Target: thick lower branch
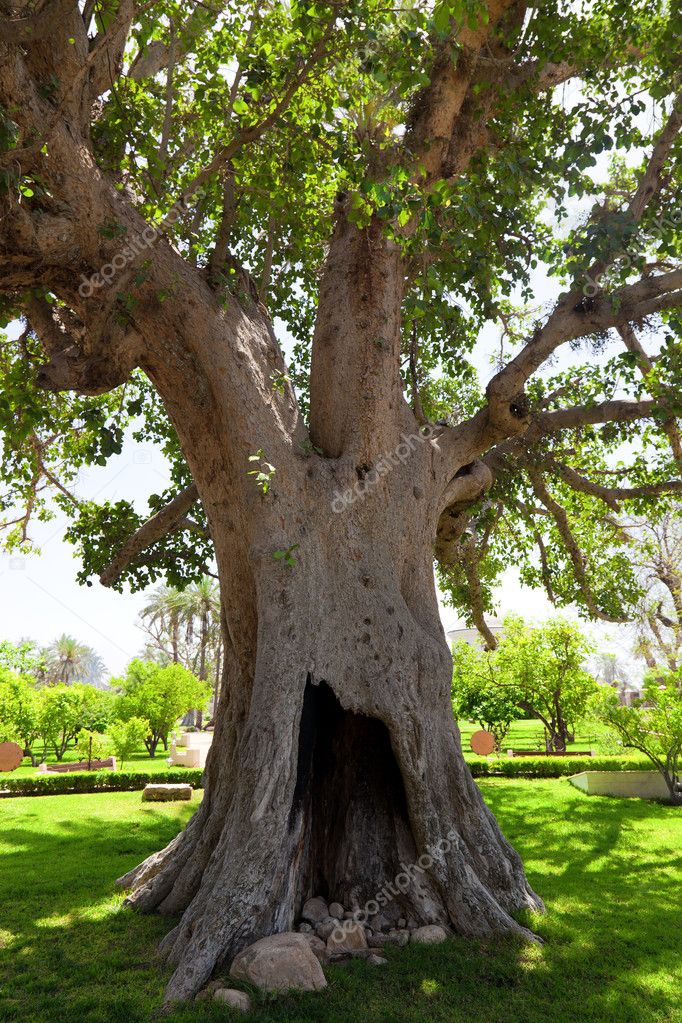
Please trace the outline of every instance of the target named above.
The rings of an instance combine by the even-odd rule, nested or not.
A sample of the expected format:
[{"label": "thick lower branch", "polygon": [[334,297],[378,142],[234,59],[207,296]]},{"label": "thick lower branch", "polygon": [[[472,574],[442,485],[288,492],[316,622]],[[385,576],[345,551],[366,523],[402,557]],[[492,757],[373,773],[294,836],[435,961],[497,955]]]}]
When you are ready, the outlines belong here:
[{"label": "thick lower branch", "polygon": [[195,484],[191,484],[147,521],[127,539],[123,546],[99,578],[101,585],[109,587],[115,585],[126,568],[137,560],[144,550],[161,538],[185,523],[186,512],[199,500],[198,490]]}]

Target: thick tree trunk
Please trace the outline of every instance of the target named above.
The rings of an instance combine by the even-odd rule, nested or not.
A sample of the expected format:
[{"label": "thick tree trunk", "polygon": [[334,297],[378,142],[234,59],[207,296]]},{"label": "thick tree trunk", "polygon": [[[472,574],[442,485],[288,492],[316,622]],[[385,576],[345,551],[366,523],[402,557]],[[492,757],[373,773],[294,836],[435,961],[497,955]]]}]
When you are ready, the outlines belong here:
[{"label": "thick tree trunk", "polygon": [[[67,88],[84,67],[89,44],[77,9],[48,44],[2,51],[0,97],[7,108],[20,109],[28,137],[38,139],[55,114],[36,83],[59,71],[65,120],[51,128],[49,155],[38,164],[46,186],[58,200],[51,216],[20,206],[3,222],[2,243],[11,257],[3,286],[20,292],[43,282],[61,302],[30,300],[26,310],[47,354],[37,377],[41,387],[96,395],[124,383],[138,366],[154,384],[175,427],[208,520],[220,576],[225,647],[223,678],[203,803],[182,834],[124,878],[131,906],[182,917],[163,943],[174,970],[166,998],[192,998],[218,966],[259,936],[291,927],[305,898],[317,891],[361,907],[424,856],[429,866],[402,889],[389,909],[415,922],[440,922],[463,934],[525,933],[510,914],[541,904],[526,882],[521,862],[484,804],[462,757],[450,703],[450,660],[438,614],[433,575],[433,541],[444,509],[457,513],[484,493],[493,476],[478,456],[521,428],[499,387],[492,419],[485,410],[460,428],[423,438],[403,398],[401,379],[401,303],[408,271],[398,246],[378,221],[361,230],[348,219],[348,200],[340,196],[320,293],[312,356],[310,433],[304,428],[292,386],[288,382],[285,363],[262,306],[217,287],[156,231],[153,247],[140,244],[150,229],[129,199],[98,169],[89,144],[90,89]],[[453,72],[449,58],[437,69],[410,144],[425,184],[435,179],[474,68],[471,60]],[[460,36],[464,46],[477,51],[507,4],[491,4],[487,28]],[[251,475],[254,459],[275,467],[265,494]],[[101,286],[101,271],[124,258],[111,287]],[[130,290],[136,302],[123,319],[116,299]],[[98,228],[108,222],[121,229],[109,239]],[[140,284],[135,273],[144,259],[146,271]]]},{"label": "thick tree trunk", "polygon": [[[423,499],[433,457],[433,443],[416,433],[406,439],[388,471],[363,478],[348,459],[304,458],[294,485],[259,499],[260,523],[253,545],[255,612],[247,607],[242,618],[256,621],[254,670],[247,677],[231,643],[229,613],[225,672],[202,806],[183,834],[124,878],[131,906],[183,916],[164,942],[164,952],[176,968],[166,993],[169,1000],[190,998],[207,982],[213,970],[259,936],[292,928],[304,900],[317,892],[360,909],[425,855],[431,860],[382,912],[417,923],[438,922],[468,936],[522,930],[510,914],[542,905],[528,886],[519,857],[504,838],[465,766],[450,702],[451,663],[439,618],[432,569],[432,545],[439,504]],[[287,539],[279,541],[295,561],[292,565],[265,541],[279,522],[287,524]]]}]

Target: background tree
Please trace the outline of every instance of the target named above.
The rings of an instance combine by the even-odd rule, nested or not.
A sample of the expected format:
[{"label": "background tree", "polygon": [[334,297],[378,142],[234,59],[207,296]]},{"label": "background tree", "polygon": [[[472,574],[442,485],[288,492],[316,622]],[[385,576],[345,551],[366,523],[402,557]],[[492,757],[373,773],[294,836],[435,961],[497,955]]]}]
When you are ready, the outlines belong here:
[{"label": "background tree", "polygon": [[115,721],[108,727],[108,734],[111,739],[121,770],[125,761],[129,759],[132,753],[141,747],[150,734],[150,724],[146,718],[138,717],[131,717],[121,721]]},{"label": "background tree", "polygon": [[44,654],[33,640],[23,639],[16,643],[6,640],[0,640],[0,666],[20,675],[32,676],[34,680],[41,677],[44,672]]},{"label": "background tree", "polygon": [[453,679],[452,692],[455,717],[475,720],[495,737],[495,750],[500,751],[512,721],[520,715],[515,689],[500,685],[496,670],[494,653],[473,647],[462,641],[453,644]]},{"label": "background tree", "polygon": [[0,741],[14,741],[21,745],[26,755],[30,756],[35,765],[33,747],[40,734],[40,698],[33,681],[25,676],[18,675],[0,666]]},{"label": "background tree", "polygon": [[[67,0],[50,0],[38,10],[7,4],[0,20],[1,291],[5,322],[20,318],[0,356],[6,391],[0,409],[6,484],[2,497],[9,546],[29,543],[32,516],[62,509],[83,559],[82,580],[140,587],[160,579],[181,587],[205,573],[214,556],[220,580],[224,647],[223,686],[203,805],[179,841],[126,878],[135,906],[183,916],[163,947],[174,968],[167,999],[191,998],[215,968],[256,936],[291,925],[302,900],[321,884],[342,901],[369,897],[399,869],[398,833],[404,855],[416,855],[454,827],[460,839],[448,860],[403,896],[399,911],[413,921],[444,922],[465,935],[520,931],[515,911],[540,904],[465,768],[450,704],[451,662],[440,622],[432,569],[434,546],[453,599],[478,621],[499,571],[520,564],[525,581],[542,581],[557,604],[576,601],[589,616],[621,620],[638,594],[613,509],[633,501],[643,513],[680,487],[678,465],[680,256],[678,15],[664,0],[602,0],[582,6],[470,0],[390,6],[370,1],[211,6],[190,15],[178,0],[120,1],[114,15]],[[148,518],[129,501],[83,502],[72,485],[81,464],[101,464],[120,450],[127,430],[158,443],[172,466],[168,490],[150,496]],[[486,328],[503,333],[490,378],[478,385],[474,366]],[[323,778],[348,797],[344,816],[354,827],[333,830]],[[288,344],[288,366],[276,337],[274,323]]]},{"label": "background tree", "polygon": [[546,752],[565,752],[567,743],[573,736],[577,722],[586,714],[590,700],[597,689],[597,683],[584,666],[593,647],[576,623],[560,617],[551,619],[539,626],[529,625],[518,616],[508,616],[504,622],[504,637],[495,652],[495,661],[498,683],[513,692],[520,711],[541,721],[545,728]]},{"label": "background tree", "polygon": [[601,691],[595,704],[599,718],[618,738],[622,746],[639,750],[649,758],[664,779],[672,802],[682,805],[682,785],[680,781],[680,763],[682,759],[682,688],[678,674],[667,672],[665,679],[661,678],[660,669],[655,669],[645,681],[642,699],[637,700],[630,706],[621,705],[615,693],[606,689]]},{"label": "background tree", "polygon": [[112,680],[113,684],[121,693],[117,706],[117,714],[124,721],[134,718],[143,718],[149,722],[149,731],[144,740],[150,757],[154,758],[159,741],[167,750],[169,734],[181,717],[191,710],[203,710],[210,696],[210,688],[206,682],[196,678],[192,673],[178,664],[163,666],[153,662],[146,662],[136,659],[130,663],[124,677]]},{"label": "background tree", "polygon": [[95,685],[101,681],[105,668],[103,660],[92,648],[63,633],[44,650],[45,678],[49,684],[67,684],[79,682]]},{"label": "background tree", "polygon": [[82,728],[93,728],[100,718],[99,694],[90,686],[75,682],[68,685],[58,684],[45,688],[40,694],[38,727],[45,749],[51,748],[59,762]]},{"label": "background tree", "polygon": [[182,639],[183,599],[182,591],[174,587],[162,585],[155,588],[140,614],[142,627],[148,636],[145,653],[150,658],[164,663],[186,663],[187,658],[185,650],[181,648]]},{"label": "background tree", "polygon": [[[214,688],[214,705],[217,701],[222,660],[222,635],[220,621],[220,596],[218,583],[208,575],[182,590],[166,586],[157,587],[141,614],[142,626],[149,637],[143,655],[163,663],[179,663],[203,680],[210,680]],[[201,723],[200,713],[196,723]]]},{"label": "background tree", "polygon": [[637,621],[636,653],[643,658],[650,670],[662,664],[668,672],[678,672],[682,666],[682,523],[679,504],[656,520],[635,520],[628,529],[634,539],[632,554],[641,582],[643,591]]}]

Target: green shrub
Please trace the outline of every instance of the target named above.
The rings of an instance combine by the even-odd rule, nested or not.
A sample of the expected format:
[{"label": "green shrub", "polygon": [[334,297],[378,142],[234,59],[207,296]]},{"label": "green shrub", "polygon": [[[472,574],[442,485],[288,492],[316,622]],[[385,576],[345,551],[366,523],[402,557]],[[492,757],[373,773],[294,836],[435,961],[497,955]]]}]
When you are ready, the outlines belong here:
[{"label": "green shrub", "polygon": [[110,725],[108,733],[111,738],[121,769],[125,760],[129,759],[133,752],[144,744],[146,738],[150,732],[150,725],[146,719],[138,717],[132,717],[126,720]]},{"label": "green shrub", "polygon": [[98,732],[89,731],[83,728],[78,734],[76,742],[76,749],[79,759],[84,762],[90,760],[94,761],[106,759],[109,755],[108,745],[106,736]]},{"label": "green shrub", "polygon": [[651,764],[644,756],[564,757],[541,756],[543,757],[496,758],[487,760],[466,760],[474,778],[481,777],[509,777],[550,778],[565,777],[585,771],[651,770]]},{"label": "green shrub", "polygon": [[190,783],[194,789],[202,787],[203,770],[198,769],[181,768],[175,771],[164,772],[161,777],[158,772],[129,772],[104,770],[93,772],[77,772],[61,774],[40,774],[30,777],[4,778],[0,780],[0,790],[9,791],[12,796],[28,796],[142,790],[147,783]]}]

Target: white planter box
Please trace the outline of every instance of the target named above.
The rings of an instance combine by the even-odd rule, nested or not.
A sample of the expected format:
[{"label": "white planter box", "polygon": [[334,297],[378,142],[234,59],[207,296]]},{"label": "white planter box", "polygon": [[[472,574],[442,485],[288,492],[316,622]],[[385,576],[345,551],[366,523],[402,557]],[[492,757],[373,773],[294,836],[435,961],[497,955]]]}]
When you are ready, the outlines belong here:
[{"label": "white planter box", "polygon": [[635,797],[647,799],[664,799],[669,798],[669,791],[661,774],[657,771],[585,771],[570,777],[569,781],[576,787],[590,795],[595,795],[623,797]]}]

